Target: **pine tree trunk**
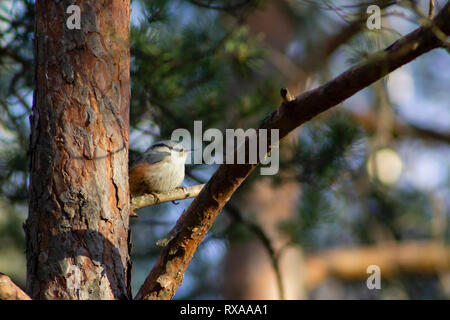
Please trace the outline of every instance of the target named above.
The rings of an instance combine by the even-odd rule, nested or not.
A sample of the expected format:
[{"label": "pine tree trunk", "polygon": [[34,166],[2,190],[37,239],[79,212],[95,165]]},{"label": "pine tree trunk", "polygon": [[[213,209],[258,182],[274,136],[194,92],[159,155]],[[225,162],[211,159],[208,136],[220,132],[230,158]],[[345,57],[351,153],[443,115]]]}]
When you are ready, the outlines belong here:
[{"label": "pine tree trunk", "polygon": [[[38,0],[36,4],[36,30],[35,34],[36,80],[33,109],[31,118],[30,159],[29,214],[25,227],[27,239],[27,291],[33,299],[125,299],[129,297],[129,253],[128,248],[130,207],[128,181],[128,148],[130,83],[129,72],[129,34],[130,0],[93,0],[71,1]],[[67,8],[73,4],[79,5],[81,14],[80,29],[70,29],[67,21],[74,12]]]}]

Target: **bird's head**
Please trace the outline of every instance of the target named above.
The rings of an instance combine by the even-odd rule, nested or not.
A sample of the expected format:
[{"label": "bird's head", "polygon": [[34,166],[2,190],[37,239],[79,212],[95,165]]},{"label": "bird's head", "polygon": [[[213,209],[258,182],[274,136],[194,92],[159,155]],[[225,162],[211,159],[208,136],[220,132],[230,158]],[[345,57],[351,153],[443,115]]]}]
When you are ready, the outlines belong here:
[{"label": "bird's head", "polygon": [[173,140],[163,140],[165,141],[160,141],[151,146],[148,151],[152,153],[156,153],[167,154],[167,156],[171,155],[172,158],[186,160],[187,156],[192,150],[188,149],[184,149],[184,148],[181,143],[178,142]]}]

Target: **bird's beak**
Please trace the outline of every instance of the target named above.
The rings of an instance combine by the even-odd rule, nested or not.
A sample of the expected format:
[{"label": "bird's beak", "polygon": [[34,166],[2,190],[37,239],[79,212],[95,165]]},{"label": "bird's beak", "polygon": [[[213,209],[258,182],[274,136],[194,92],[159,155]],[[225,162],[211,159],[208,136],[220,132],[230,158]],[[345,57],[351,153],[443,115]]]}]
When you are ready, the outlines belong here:
[{"label": "bird's beak", "polygon": [[191,152],[195,151],[195,149],[190,149],[186,150],[183,150],[188,153]]}]

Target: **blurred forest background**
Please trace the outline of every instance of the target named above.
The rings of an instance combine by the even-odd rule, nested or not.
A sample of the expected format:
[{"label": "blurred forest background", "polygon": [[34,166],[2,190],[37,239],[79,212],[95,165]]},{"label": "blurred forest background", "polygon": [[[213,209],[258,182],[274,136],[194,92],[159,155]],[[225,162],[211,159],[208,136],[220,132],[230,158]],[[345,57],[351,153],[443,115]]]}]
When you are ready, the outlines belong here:
[{"label": "blurred forest background", "polygon": [[[434,50],[367,88],[339,106],[304,125],[281,144],[279,173],[275,176],[260,176],[257,169],[228,203],[195,255],[175,298],[209,299],[278,299],[281,293],[290,299],[449,299],[450,293],[449,207],[450,203],[450,55],[444,50]],[[131,77],[132,81],[130,161],[156,141],[169,138],[175,128],[193,129],[193,120],[201,120],[204,128],[253,128],[281,102],[280,88],[288,87],[294,96],[320,85],[419,26],[431,3],[439,10],[447,1],[413,1],[213,0],[133,0],[132,7]],[[24,288],[26,271],[23,224],[27,215],[27,204],[29,117],[33,98],[33,54],[34,0],[1,0],[0,5],[0,270]],[[168,203],[142,209],[132,223],[134,245],[132,279],[134,291],[143,282],[160,249],[154,244],[167,233],[191,200],[185,200],[176,205]],[[187,166],[186,186],[206,182],[215,170],[215,165]],[[382,7],[382,29],[368,31],[366,10],[371,3]],[[366,285],[367,267],[374,264],[381,268],[381,290],[369,290]]]}]

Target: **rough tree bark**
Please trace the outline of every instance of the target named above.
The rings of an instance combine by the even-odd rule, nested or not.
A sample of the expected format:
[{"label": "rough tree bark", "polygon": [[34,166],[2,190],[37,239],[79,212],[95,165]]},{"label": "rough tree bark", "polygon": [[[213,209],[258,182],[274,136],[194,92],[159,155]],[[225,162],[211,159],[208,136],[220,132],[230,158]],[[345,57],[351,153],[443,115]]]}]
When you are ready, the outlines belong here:
[{"label": "rough tree bark", "polygon": [[[36,84],[33,109],[31,118],[30,159],[29,215],[25,225],[27,248],[27,291],[33,299],[123,299],[129,297],[129,257],[128,244],[130,204],[128,182],[128,147],[130,80],[129,75],[129,36],[130,0],[98,1],[91,0],[69,1],[37,0],[36,5],[35,54],[36,58]],[[75,3],[80,9],[81,29],[68,29],[67,20],[74,12],[67,13],[67,8]]]}]

